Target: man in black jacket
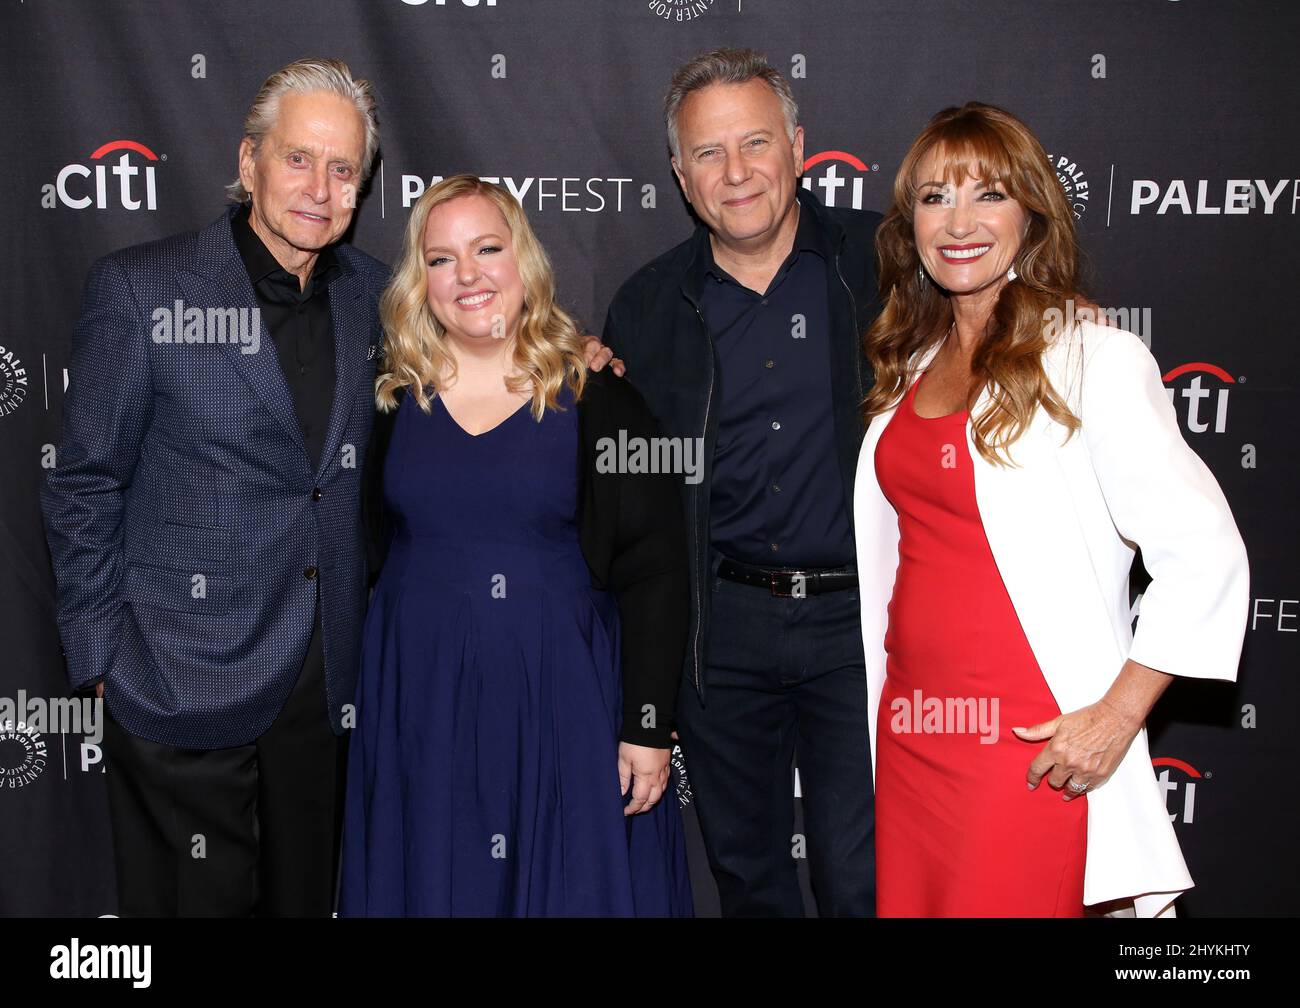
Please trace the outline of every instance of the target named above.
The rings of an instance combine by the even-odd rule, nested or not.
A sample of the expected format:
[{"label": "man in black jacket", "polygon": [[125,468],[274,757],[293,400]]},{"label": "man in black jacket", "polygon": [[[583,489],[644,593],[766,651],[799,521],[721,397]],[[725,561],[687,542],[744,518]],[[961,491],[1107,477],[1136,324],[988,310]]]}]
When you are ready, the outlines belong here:
[{"label": "man in black jacket", "polygon": [[872,796],[865,676],[851,515],[854,477],[863,429],[858,408],[872,381],[860,338],[877,311],[873,242],[878,213],[824,207],[798,183],[803,163],[803,133],[788,83],[757,52],[722,49],[697,57],[676,72],[664,108],[674,172],[701,223],[691,238],[641,268],[618,291],[609,310],[603,341],[620,355],[667,436],[704,438],[703,481],[683,484],[689,538],[692,622],[677,718],[708,855],[725,915],[803,915],[795,859],[804,855],[803,839],[794,835],[793,765],[800,769],[812,886],[822,915],[873,915],[875,898]]}]

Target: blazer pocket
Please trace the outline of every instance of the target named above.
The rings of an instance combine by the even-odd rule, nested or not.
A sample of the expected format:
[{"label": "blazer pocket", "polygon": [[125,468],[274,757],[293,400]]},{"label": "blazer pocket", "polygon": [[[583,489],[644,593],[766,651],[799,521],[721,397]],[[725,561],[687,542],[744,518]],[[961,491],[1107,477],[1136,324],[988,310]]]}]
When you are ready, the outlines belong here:
[{"label": "blazer pocket", "polygon": [[225,615],[229,609],[233,594],[232,577],[197,568],[191,572],[151,566],[129,566],[126,571],[124,596],[135,606],[201,615]]},{"label": "blazer pocket", "polygon": [[200,572],[205,569],[224,564],[231,552],[232,536],[230,529],[223,526],[207,526],[164,523],[157,528],[150,548],[151,560],[155,563],[178,569],[190,569]]}]

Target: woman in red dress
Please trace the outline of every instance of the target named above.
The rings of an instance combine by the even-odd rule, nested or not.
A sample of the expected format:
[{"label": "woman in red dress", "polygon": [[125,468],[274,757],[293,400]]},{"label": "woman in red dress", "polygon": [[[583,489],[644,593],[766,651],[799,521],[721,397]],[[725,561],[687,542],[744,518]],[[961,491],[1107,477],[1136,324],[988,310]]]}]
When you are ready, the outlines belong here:
[{"label": "woman in red dress", "polygon": [[[1080,298],[1072,213],[1043,148],[1023,123],[996,107],[974,103],[940,112],[908,151],[895,182],[893,203],[876,233],[883,310],[865,339],[876,382],[863,408],[868,424],[857,471],[854,505],[875,774],[878,911],[881,916],[1081,916],[1086,906],[1130,902],[1139,916],[1170,915],[1176,895],[1191,886],[1149,759],[1143,721],[1174,675],[1232,679],[1236,673],[1249,597],[1244,546],[1215,479],[1182,439],[1150,351],[1132,334],[1085,319],[1095,306]],[[1136,542],[1152,577],[1135,636],[1126,592]]]},{"label": "woman in red dress", "polygon": [[889,615],[887,678],[879,709],[876,801],[879,916],[1078,916],[1082,911],[1087,799],[1064,803],[1049,787],[1030,791],[1024,782],[1028,746],[1002,726],[1038,725],[1061,714],[1026,640],[991,553],[976,503],[972,463],[966,444],[967,409],[932,417],[917,414],[917,395],[925,379],[913,385],[880,439],[874,462],[882,490],[899,514],[899,564]]}]

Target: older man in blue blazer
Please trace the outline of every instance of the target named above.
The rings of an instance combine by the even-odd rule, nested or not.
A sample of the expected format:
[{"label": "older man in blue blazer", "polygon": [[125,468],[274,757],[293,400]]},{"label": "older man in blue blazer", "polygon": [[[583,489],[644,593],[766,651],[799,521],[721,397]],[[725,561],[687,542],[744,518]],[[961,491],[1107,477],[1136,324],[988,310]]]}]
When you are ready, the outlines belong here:
[{"label": "older man in blue blazer", "polygon": [[62,441],[41,498],[58,585],[58,616],[72,687],[96,686],[108,709],[105,745],[122,915],[328,915],[332,905],[343,762],[367,587],[357,492],[372,420],[375,361],[383,340],[376,303],[389,275],[385,265],[342,241],[379,143],[372,88],[337,60],[302,60],[267,79],[247,115],[232,206],[205,229],[114,252],[93,266],[73,341]]}]

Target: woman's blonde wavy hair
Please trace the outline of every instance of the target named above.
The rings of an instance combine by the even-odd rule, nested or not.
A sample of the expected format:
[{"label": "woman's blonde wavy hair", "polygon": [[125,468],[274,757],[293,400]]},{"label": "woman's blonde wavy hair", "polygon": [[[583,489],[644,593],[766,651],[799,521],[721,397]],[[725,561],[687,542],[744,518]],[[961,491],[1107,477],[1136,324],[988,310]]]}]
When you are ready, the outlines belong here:
[{"label": "woman's blonde wavy hair", "polygon": [[986,185],[997,184],[1028,211],[1029,227],[1012,263],[1019,278],[1003,286],[983,337],[972,358],[975,379],[971,406],[982,389],[989,391],[989,404],[972,418],[973,441],[981,456],[994,464],[1012,464],[1009,448],[1027,429],[1038,406],[1072,435],[1081,424],[1048,380],[1042,358],[1051,334],[1045,321],[1079,297],[1079,255],[1070,206],[1045,150],[1024,123],[999,107],[974,102],[945,109],[935,115],[906,154],[895,178],[892,203],[876,233],[882,311],[865,337],[866,352],[875,372],[875,385],[862,406],[866,421],[897,403],[916,377],[918,358],[944,341],[954,320],[949,294],[920,273],[921,262],[914,238],[914,210],[919,194],[913,178],[917,167],[933,150],[938,152],[942,180],[957,186],[969,175]]},{"label": "woman's blonde wavy hair", "polygon": [[582,337],[573,319],[555,303],[555,286],[552,266],[518,202],[503,188],[468,174],[450,176],[427,190],[412,208],[406,231],[401,258],[380,301],[380,316],[385,332],[384,357],[375,383],[376,406],[385,413],[396,405],[395,393],[406,386],[425,413],[431,410],[431,398],[443,385],[444,370],[455,379],[455,362],[447,347],[445,331],[428,306],[426,265],[423,252],[424,231],[430,213],[436,207],[462,197],[481,194],[498,208],[508,225],[524,291],[524,304],[513,355],[517,375],[507,380],[507,387],[516,392],[532,387],[531,415],[540,422],[547,408],[559,410],[558,391],[567,384],[576,399],[580,398],[587,378]]}]

